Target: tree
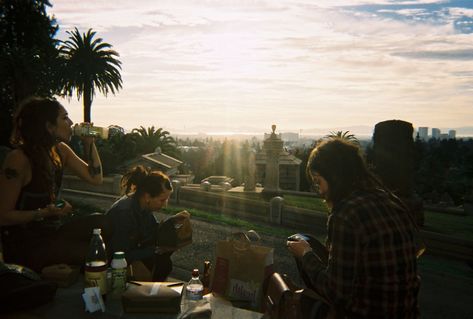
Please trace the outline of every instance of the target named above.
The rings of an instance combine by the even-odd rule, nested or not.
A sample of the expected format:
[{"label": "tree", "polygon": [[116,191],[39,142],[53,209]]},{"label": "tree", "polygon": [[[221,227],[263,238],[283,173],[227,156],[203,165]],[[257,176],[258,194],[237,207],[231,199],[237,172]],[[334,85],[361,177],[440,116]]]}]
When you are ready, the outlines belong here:
[{"label": "tree", "polygon": [[66,31],[70,35],[69,40],[63,42],[60,48],[61,55],[66,59],[66,63],[62,77],[63,82],[62,85],[64,95],[71,97],[76,90],[78,101],[82,96],[84,111],[84,122],[91,122],[91,107],[96,89],[106,96],[110,92],[114,94],[122,87],[122,80],[120,72],[121,68],[121,62],[116,58],[120,55],[113,50],[110,44],[103,42],[103,38],[95,38],[96,32],[91,29],[81,35],[77,28],[72,32]]},{"label": "tree", "polygon": [[57,71],[61,63],[58,54],[57,46],[58,42],[54,37],[58,28],[55,19],[47,15],[46,8],[52,5],[46,0],[2,0],[0,4],[0,122],[0,144],[7,146],[11,128],[12,115],[19,103],[24,99],[33,95],[51,97],[60,90]]},{"label": "tree", "polygon": [[359,142],[355,135],[350,133],[350,131],[344,131],[346,132],[340,131],[335,132],[331,131],[328,135],[325,136],[325,138],[339,138],[354,144],[359,145]]},{"label": "tree", "polygon": [[169,132],[160,128],[157,129],[153,126],[146,128],[140,125],[140,128],[136,128],[132,130],[132,134],[136,135],[136,140],[138,151],[144,154],[150,153],[155,151],[158,146],[165,154],[173,156],[177,154],[176,144],[174,138],[170,136]]}]

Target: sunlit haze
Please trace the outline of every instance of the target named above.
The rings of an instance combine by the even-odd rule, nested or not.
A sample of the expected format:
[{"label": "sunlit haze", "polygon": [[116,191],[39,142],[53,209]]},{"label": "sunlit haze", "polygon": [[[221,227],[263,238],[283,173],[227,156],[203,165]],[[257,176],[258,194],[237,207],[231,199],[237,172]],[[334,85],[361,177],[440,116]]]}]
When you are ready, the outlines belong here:
[{"label": "sunlit haze", "polygon": [[[163,127],[172,133],[223,132],[254,133],[270,132],[271,124],[277,124],[278,131],[310,133],[318,129],[329,131],[350,127],[355,134],[384,120],[399,119],[411,122],[415,127],[424,126],[447,129],[473,125],[473,1],[397,0],[371,1],[352,0],[274,1],[225,0],[203,1],[179,0],[166,1],[148,0],[82,1],[53,0],[49,12],[54,15],[60,27],[57,38],[66,39],[66,32],[76,27],[82,32],[92,28],[119,53],[122,64],[123,90],[106,98],[98,93],[92,105],[92,119],[98,125],[116,124],[129,129],[141,126]],[[63,101],[74,121],[82,121],[82,102],[74,98]]]}]

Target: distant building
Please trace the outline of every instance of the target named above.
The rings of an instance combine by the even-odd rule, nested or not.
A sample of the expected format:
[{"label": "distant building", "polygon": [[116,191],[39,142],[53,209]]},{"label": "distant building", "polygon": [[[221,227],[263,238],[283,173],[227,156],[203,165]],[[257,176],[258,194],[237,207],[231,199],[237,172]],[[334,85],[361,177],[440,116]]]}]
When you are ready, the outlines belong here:
[{"label": "distant building", "polygon": [[431,134],[432,139],[438,139],[436,140],[440,139],[441,132],[440,129],[436,128],[432,128],[432,136]]},{"label": "distant building", "polygon": [[440,140],[448,140],[449,138],[449,134],[447,133],[441,133],[440,136]]},{"label": "distant building", "polygon": [[426,127],[419,127],[418,130],[418,135],[421,140],[426,141],[428,140],[428,129],[430,128]]},{"label": "distant building", "polygon": [[138,165],[143,165],[144,167],[148,167],[153,170],[160,170],[166,174],[171,177],[179,173],[178,168],[183,162],[161,152],[160,148],[157,148],[156,152],[142,155],[127,162],[119,169],[126,171]]},{"label": "distant building", "polygon": [[456,139],[456,130],[449,130],[448,133],[448,138],[451,139]]}]

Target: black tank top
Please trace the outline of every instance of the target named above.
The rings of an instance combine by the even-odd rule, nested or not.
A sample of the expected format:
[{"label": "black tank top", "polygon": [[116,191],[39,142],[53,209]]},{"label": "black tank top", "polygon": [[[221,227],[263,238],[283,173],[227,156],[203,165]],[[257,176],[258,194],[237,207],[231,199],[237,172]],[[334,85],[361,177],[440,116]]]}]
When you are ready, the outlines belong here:
[{"label": "black tank top", "polygon": [[59,192],[62,180],[63,172],[62,158],[60,156],[56,148],[57,155],[58,153],[59,162],[52,165],[52,189],[45,183],[43,178],[35,165],[31,162],[32,174],[30,182],[22,188],[21,192],[16,204],[16,209],[21,210],[34,210],[39,208],[43,208],[49,204],[53,203],[57,197]]}]

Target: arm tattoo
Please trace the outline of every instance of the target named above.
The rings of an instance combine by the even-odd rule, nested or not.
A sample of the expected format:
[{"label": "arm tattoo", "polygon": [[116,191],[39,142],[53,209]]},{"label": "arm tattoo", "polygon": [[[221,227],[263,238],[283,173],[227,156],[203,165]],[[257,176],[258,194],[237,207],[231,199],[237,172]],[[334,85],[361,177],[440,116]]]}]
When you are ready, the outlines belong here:
[{"label": "arm tattoo", "polygon": [[8,167],[4,169],[3,173],[8,180],[9,178],[9,180],[14,178],[18,178],[19,176],[19,174],[17,170],[12,168],[8,168]]}]

